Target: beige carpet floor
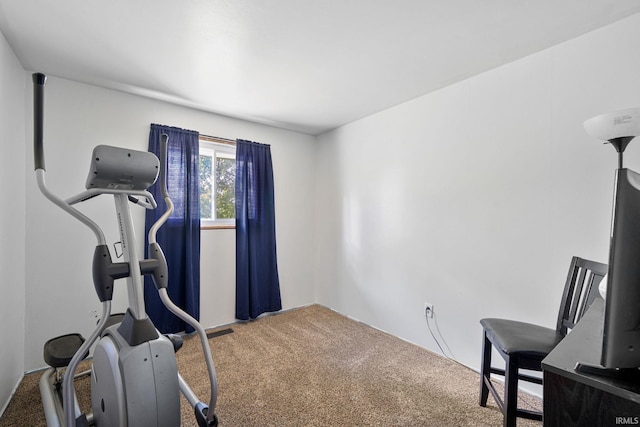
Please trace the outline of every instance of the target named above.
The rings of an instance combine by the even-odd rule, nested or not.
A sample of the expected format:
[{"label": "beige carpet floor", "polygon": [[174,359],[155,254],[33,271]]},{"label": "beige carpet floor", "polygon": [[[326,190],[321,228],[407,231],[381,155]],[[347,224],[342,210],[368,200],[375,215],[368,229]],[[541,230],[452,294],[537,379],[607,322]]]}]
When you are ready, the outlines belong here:
[{"label": "beige carpet floor", "polygon": [[[502,417],[490,396],[488,408],[478,407],[479,374],[446,358],[350,319],[319,305],[313,305],[244,323],[232,325],[233,332],[210,340],[219,380],[219,397],[216,411],[222,427],[306,426],[501,426]],[[0,427],[44,425],[37,384],[38,374],[26,375],[0,422]],[[189,336],[178,354],[178,363],[182,374],[203,401],[209,401],[204,361],[198,351],[200,341]],[[183,398],[183,426],[195,426],[191,409]],[[521,406],[541,408],[539,400],[524,394],[519,398]],[[84,379],[77,387],[82,401],[88,393],[88,381]],[[518,426],[541,426],[541,422],[519,419]]]}]

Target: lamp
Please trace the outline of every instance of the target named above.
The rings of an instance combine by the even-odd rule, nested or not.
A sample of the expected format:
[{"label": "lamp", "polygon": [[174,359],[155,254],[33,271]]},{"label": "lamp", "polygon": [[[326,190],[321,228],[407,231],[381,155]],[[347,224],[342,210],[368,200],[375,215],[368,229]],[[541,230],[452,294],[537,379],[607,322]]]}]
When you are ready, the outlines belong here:
[{"label": "lamp", "polygon": [[599,364],[578,362],[575,369],[583,373],[623,378],[637,378],[640,374],[640,353],[634,350],[640,347],[640,313],[636,310],[640,302],[640,294],[637,290],[640,286],[640,271],[637,267],[637,261],[640,257],[640,223],[636,220],[640,215],[640,174],[623,167],[623,153],[629,143],[640,134],[640,108],[632,108],[598,115],[584,122],[584,127],[588,134],[598,139],[610,142],[618,153],[618,167],[615,178],[614,197],[610,242],[608,273],[600,284],[599,291],[605,300],[604,321],[602,328],[601,358]]},{"label": "lamp", "polygon": [[618,153],[618,168],[623,169],[623,153],[627,146],[636,136],[640,135],[640,107],[636,107],[603,114],[596,116],[585,121],[583,125],[588,134],[598,139],[606,141],[612,144]]},{"label": "lamp", "polygon": [[[636,107],[602,114],[591,118],[585,121],[583,125],[588,134],[598,139],[606,141],[612,144],[618,153],[618,165],[619,169],[623,169],[623,153],[627,146],[636,136],[640,135],[640,107]],[[604,299],[606,299],[606,291],[607,277],[606,274],[599,287],[599,292]]]}]

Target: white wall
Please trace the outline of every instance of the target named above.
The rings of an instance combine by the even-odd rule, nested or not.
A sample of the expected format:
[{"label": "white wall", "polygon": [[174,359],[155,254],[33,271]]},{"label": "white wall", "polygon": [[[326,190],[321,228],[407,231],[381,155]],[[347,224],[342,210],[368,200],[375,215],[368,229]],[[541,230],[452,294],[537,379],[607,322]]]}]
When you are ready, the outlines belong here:
[{"label": "white wall", "polygon": [[[103,143],[146,149],[150,122],[184,127],[220,137],[248,139],[271,144],[275,169],[279,265],[284,308],[316,301],[436,351],[422,315],[425,300],[434,304],[440,329],[458,360],[477,369],[480,350],[479,318],[490,316],[515,317],[552,326],[569,258],[575,254],[606,262],[610,209],[615,152],[584,135],[581,121],[601,112],[640,105],[640,61],[634,41],[640,39],[640,16],[635,16],[608,27],[335,130],[317,138],[245,122],[52,77],[46,88],[46,139],[48,182],[53,190],[66,196],[82,190],[92,146]],[[1,321],[11,320],[12,330],[2,329],[2,338],[16,340],[17,348],[0,347],[0,393],[9,393],[22,371],[42,367],[42,344],[48,337],[73,331],[88,334],[93,324],[92,311],[98,309],[90,278],[93,236],[45,200],[37,191],[32,171],[31,149],[23,150],[23,142],[31,140],[31,104],[30,73],[24,73],[3,38],[0,42],[0,129],[10,137],[2,143],[2,190],[18,207],[0,218],[3,232],[0,259],[4,277],[0,302]],[[202,321],[207,327],[233,321],[234,291],[233,230],[203,231],[202,250]],[[82,209],[107,224],[108,241],[118,240],[110,200],[91,200]],[[637,145],[631,144],[627,155],[629,167],[640,169]],[[116,310],[122,306],[123,289],[117,290]],[[25,181],[10,179],[24,171]],[[24,365],[20,345],[24,335]],[[21,316],[26,303],[26,320]]]},{"label": "white wall", "polygon": [[25,192],[25,184],[22,178],[25,153],[25,124],[24,79],[22,67],[0,32],[0,85],[2,89],[0,97],[0,134],[3,138],[0,142],[0,193],[3,199],[0,216],[0,274],[2,278],[0,282],[0,341],[0,413],[1,415],[11,394],[21,378],[24,370],[25,296]]},{"label": "white wall", "polygon": [[[46,86],[45,99],[45,141],[47,181],[53,192],[66,197],[83,190],[92,149],[97,144],[108,144],[146,150],[150,123],[157,123],[197,130],[204,134],[230,138],[241,138],[271,144],[276,188],[276,212],[279,266],[283,307],[288,308],[313,302],[311,239],[313,231],[313,199],[314,175],[315,137],[228,118],[50,76]],[[25,370],[42,367],[42,345],[49,337],[76,331],[88,336],[95,323],[92,312],[100,307],[93,289],[90,266],[95,240],[93,234],[45,199],[36,188],[29,148],[26,196],[27,210],[26,252],[27,262]],[[201,321],[205,328],[234,321],[235,295],[234,230],[207,230],[202,232],[201,307]],[[81,208],[105,227],[108,242],[118,241],[112,198],[105,197],[85,202]],[[122,280],[120,286],[116,286],[114,310],[123,310],[126,293]],[[144,214],[142,208],[134,208],[139,231],[143,228]],[[31,87],[24,93],[31,109]],[[138,236],[142,252],[143,237],[140,232]],[[32,137],[29,129],[27,139]]]},{"label": "white wall", "polygon": [[[554,327],[560,296],[572,254],[607,263],[613,176],[616,165],[615,151],[584,134],[582,121],[597,114],[640,105],[640,58],[637,54],[640,37],[640,14],[623,21],[324,134],[318,139],[316,301],[435,351],[439,351],[427,329],[423,311],[425,301],[434,304],[439,329],[459,362],[479,369],[481,336],[480,319],[486,317],[516,318]],[[632,143],[627,151],[628,167],[640,169],[640,143]]]}]

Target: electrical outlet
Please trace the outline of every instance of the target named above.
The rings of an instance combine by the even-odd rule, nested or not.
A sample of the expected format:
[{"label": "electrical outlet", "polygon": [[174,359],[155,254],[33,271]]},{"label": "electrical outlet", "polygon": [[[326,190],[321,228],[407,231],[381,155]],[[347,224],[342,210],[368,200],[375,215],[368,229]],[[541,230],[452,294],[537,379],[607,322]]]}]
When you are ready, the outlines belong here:
[{"label": "electrical outlet", "polygon": [[434,305],[430,303],[426,302],[425,302],[424,306],[424,310],[425,316],[429,318],[433,318],[434,310]]},{"label": "electrical outlet", "polygon": [[96,310],[92,310],[90,313],[90,319],[95,320],[97,320],[99,318],[98,311]]}]

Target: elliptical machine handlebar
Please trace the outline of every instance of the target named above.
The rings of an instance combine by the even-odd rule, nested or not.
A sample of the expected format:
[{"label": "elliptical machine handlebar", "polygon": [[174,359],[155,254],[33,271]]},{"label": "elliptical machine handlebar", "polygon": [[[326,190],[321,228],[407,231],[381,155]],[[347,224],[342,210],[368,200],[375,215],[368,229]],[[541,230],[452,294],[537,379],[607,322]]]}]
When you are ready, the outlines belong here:
[{"label": "elliptical machine handlebar", "polygon": [[46,82],[46,76],[41,73],[34,73],[32,77],[34,85],[34,165],[36,170],[39,169],[45,170],[45,166],[43,148],[43,116],[44,94],[44,86]]},{"label": "elliptical machine handlebar", "polygon": [[[206,365],[210,388],[210,398],[208,406],[200,401],[179,373],[179,384],[181,391],[195,411],[195,416],[199,426],[217,426],[218,422],[215,411],[218,393],[218,383],[214,364],[205,329],[198,321],[172,302],[167,292],[167,281],[162,279],[157,275],[152,275],[158,291],[161,302],[169,311],[194,328],[200,340]],[[166,209],[164,213],[151,227],[148,234],[149,254],[156,254],[153,256],[164,259],[162,264],[166,265],[163,252],[156,240],[157,231],[166,222],[173,212],[174,206],[169,195],[167,185],[167,169],[168,135],[162,133],[160,143],[160,157],[159,180],[160,190],[166,205]]]},{"label": "elliptical machine handlebar", "polygon": [[93,221],[59,197],[49,191],[46,185],[45,176],[44,146],[43,142],[44,138],[44,88],[46,80],[46,76],[41,73],[34,73],[32,76],[33,80],[34,96],[34,164],[38,186],[43,195],[56,205],[77,219],[91,229],[94,233],[100,246],[106,244],[106,240],[102,229]]},{"label": "elliptical machine handlebar", "polygon": [[167,186],[167,164],[168,142],[168,134],[162,134],[161,137],[160,151],[161,153],[160,164],[159,181],[160,179],[161,192],[164,198],[169,198]]},{"label": "elliptical machine handlebar", "polygon": [[151,227],[148,234],[148,240],[151,245],[157,243],[156,237],[158,229],[166,222],[173,212],[174,206],[169,195],[167,185],[167,163],[168,141],[168,134],[162,134],[160,144],[160,164],[158,182],[160,186],[160,190],[166,205],[166,209],[165,212]]}]

